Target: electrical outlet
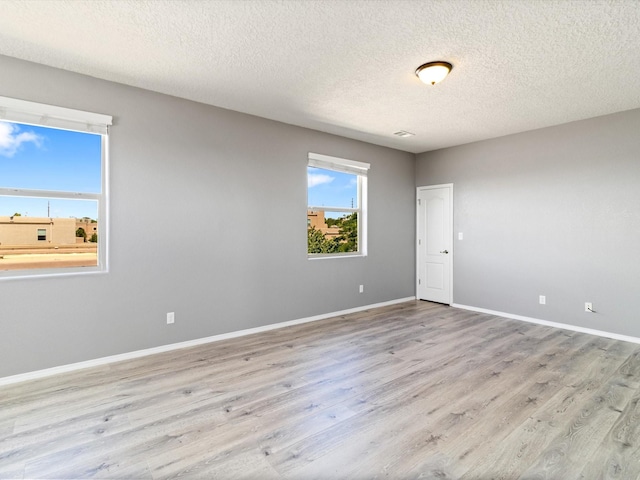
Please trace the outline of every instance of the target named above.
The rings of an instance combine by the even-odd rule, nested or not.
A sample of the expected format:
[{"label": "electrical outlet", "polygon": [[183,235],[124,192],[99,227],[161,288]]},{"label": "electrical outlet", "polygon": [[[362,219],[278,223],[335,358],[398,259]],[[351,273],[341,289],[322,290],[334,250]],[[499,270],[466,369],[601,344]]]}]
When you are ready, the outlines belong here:
[{"label": "electrical outlet", "polygon": [[591,302],[585,302],[585,312],[594,313],[593,306]]},{"label": "electrical outlet", "polygon": [[173,324],[175,321],[175,313],[173,312],[168,312],[167,315],[167,324]]},{"label": "electrical outlet", "polygon": [[539,298],[539,304],[544,305],[546,304],[546,296],[542,295],[540,295]]},{"label": "electrical outlet", "polygon": [[359,288],[359,293],[363,293],[364,291],[364,285],[360,285]]}]

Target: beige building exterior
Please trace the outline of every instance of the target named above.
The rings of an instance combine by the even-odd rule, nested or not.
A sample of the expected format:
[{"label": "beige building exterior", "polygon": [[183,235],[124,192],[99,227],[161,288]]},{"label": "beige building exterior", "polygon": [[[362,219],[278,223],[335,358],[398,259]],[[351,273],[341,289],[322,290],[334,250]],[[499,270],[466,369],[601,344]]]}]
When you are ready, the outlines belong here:
[{"label": "beige building exterior", "polygon": [[0,217],[0,245],[63,245],[76,244],[76,218],[71,218],[22,217],[22,216]]},{"label": "beige building exterior", "polygon": [[[87,218],[82,219],[76,219],[75,229],[74,234],[80,227],[84,230],[86,234],[86,242],[89,242],[93,234],[97,234],[98,232],[97,228],[99,223],[93,222]],[[84,243],[84,239],[80,237],[77,237],[76,242],[79,243]]]},{"label": "beige building exterior", "polygon": [[328,227],[326,223],[324,215],[324,211],[320,210],[307,210],[307,216],[308,220],[307,221],[308,229],[313,228],[323,233],[324,236],[329,238],[338,236],[340,233],[338,227]]}]

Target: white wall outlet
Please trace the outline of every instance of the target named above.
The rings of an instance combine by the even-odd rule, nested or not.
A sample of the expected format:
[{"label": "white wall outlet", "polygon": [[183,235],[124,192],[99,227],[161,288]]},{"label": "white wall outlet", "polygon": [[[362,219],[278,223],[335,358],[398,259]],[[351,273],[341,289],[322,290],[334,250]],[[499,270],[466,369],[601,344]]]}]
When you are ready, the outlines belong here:
[{"label": "white wall outlet", "polygon": [[594,313],[592,303],[590,302],[585,302],[585,312]]},{"label": "white wall outlet", "polygon": [[539,304],[544,305],[546,304],[546,296],[542,295],[540,295],[539,298]]},{"label": "white wall outlet", "polygon": [[167,320],[167,324],[173,324],[175,321],[175,313],[173,312],[168,312],[166,322]]},{"label": "white wall outlet", "polygon": [[463,240],[463,232],[458,232],[458,240]]},{"label": "white wall outlet", "polygon": [[359,293],[363,293],[364,291],[364,285],[360,285],[359,288]]}]

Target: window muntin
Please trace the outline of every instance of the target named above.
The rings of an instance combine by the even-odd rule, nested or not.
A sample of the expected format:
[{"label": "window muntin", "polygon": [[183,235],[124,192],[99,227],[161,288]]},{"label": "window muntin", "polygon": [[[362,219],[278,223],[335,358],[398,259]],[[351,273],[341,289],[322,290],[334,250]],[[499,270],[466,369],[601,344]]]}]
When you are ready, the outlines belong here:
[{"label": "window muntin", "polygon": [[307,207],[307,249],[309,258],[316,258],[340,256],[366,255],[366,209],[368,164],[354,161],[310,153],[307,171],[308,198]]},{"label": "window muntin", "polygon": [[[106,271],[106,201],[107,126],[112,123],[109,116],[0,97],[0,278],[24,276],[97,271]],[[81,227],[87,232],[86,236],[76,234]]]}]

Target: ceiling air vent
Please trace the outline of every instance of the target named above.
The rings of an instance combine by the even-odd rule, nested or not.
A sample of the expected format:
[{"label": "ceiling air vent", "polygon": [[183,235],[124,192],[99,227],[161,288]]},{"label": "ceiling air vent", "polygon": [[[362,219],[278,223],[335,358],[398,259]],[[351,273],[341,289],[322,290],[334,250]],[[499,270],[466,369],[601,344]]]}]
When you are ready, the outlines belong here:
[{"label": "ceiling air vent", "polygon": [[413,136],[416,134],[407,131],[401,130],[400,131],[394,132],[394,135],[404,138]]}]

